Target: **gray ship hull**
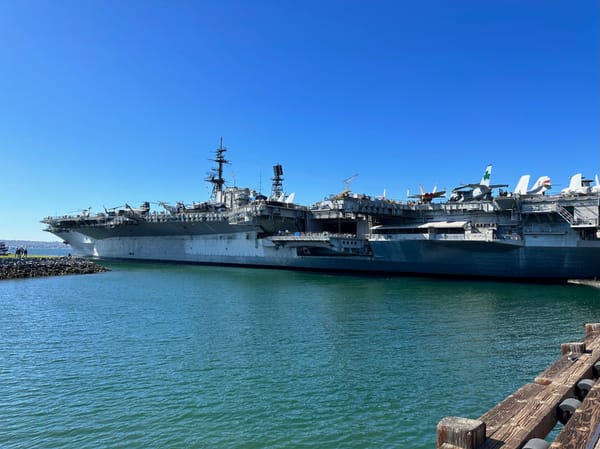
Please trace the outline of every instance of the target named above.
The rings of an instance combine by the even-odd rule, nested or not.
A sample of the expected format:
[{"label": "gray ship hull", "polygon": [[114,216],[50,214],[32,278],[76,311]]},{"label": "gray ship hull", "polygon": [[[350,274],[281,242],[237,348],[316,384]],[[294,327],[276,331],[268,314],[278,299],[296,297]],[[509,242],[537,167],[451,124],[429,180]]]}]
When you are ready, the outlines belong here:
[{"label": "gray ship hull", "polygon": [[559,280],[574,278],[591,278],[600,277],[600,245],[570,247],[522,246],[501,244],[494,242],[445,242],[420,240],[395,242],[373,243],[373,251],[390,272],[421,274],[434,274],[448,276],[461,276],[499,278]]},{"label": "gray ship hull", "polygon": [[523,243],[507,243],[479,241],[459,241],[403,240],[395,241],[376,239],[369,242],[372,252],[369,256],[338,253],[330,251],[316,251],[315,241],[288,246],[278,244],[271,238],[258,238],[256,232],[198,235],[124,236],[96,239],[75,231],[60,233],[61,238],[69,242],[77,253],[85,256],[103,259],[121,259],[284,268],[335,271],[496,278],[555,281],[573,278],[600,278],[600,242],[580,242],[575,246],[568,247],[544,246],[527,246]]}]

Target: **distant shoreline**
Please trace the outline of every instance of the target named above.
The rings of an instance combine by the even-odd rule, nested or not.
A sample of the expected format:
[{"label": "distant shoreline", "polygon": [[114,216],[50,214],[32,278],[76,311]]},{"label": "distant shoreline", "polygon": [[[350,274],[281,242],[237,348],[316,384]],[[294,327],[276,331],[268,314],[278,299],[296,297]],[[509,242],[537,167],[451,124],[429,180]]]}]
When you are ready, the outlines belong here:
[{"label": "distant shoreline", "polygon": [[21,247],[31,248],[50,249],[60,249],[71,250],[70,245],[64,243],[59,241],[43,241],[21,240],[12,240],[4,239],[0,238],[0,242],[4,243],[11,249]]}]

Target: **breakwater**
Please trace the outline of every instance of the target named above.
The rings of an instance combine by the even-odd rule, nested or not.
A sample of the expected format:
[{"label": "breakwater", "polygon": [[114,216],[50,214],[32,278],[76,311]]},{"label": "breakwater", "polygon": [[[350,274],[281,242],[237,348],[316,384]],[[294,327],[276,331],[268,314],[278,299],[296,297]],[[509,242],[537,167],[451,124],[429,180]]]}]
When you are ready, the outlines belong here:
[{"label": "breakwater", "polygon": [[63,257],[53,257],[19,258],[8,257],[6,258],[0,258],[0,280],[26,278],[69,275],[74,274],[89,274],[109,271],[108,269],[92,261],[83,258]]}]

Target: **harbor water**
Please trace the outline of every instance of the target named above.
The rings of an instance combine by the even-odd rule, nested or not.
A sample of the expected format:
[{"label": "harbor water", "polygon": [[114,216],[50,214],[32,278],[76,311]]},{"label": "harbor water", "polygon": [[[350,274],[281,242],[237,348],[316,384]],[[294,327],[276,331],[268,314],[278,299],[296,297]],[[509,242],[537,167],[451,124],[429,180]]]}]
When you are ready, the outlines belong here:
[{"label": "harbor water", "polygon": [[600,289],[585,286],[527,284],[400,277],[363,277],[288,271],[180,265],[112,263],[110,273],[7,281],[0,282],[0,448],[17,448],[307,448],[435,448],[437,422],[445,416],[476,418],[541,372],[560,356],[560,343],[582,339],[586,322],[600,322]]}]

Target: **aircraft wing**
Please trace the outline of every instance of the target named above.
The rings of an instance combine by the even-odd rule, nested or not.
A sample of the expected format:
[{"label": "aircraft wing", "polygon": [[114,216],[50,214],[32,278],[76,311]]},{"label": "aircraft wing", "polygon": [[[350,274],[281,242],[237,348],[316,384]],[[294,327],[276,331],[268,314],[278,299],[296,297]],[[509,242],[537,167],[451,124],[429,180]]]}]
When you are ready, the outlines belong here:
[{"label": "aircraft wing", "polygon": [[467,189],[473,189],[478,187],[482,187],[482,185],[478,183],[474,183],[476,184],[464,184],[454,188],[453,191],[459,191]]},{"label": "aircraft wing", "polygon": [[476,183],[472,184],[464,184],[457,187],[452,190],[460,190],[470,188],[484,188],[486,187],[491,188],[508,187],[508,184],[504,184],[484,185],[479,183]]}]

